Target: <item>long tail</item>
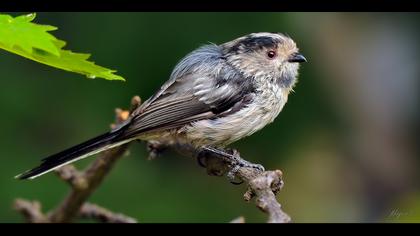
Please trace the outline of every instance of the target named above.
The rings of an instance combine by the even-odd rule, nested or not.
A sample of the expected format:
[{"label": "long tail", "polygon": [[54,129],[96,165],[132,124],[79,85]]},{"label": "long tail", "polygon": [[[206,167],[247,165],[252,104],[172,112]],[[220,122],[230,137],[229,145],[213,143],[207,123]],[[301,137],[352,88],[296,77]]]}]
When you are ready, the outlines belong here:
[{"label": "long tail", "polygon": [[15,178],[20,179],[33,179],[44,174],[56,169],[62,166],[76,161],[98,153],[117,146],[121,145],[128,142],[133,139],[121,139],[119,136],[122,130],[118,131],[112,131],[98,136],[80,144],[55,154],[43,159],[40,165],[21,174],[16,176]]}]

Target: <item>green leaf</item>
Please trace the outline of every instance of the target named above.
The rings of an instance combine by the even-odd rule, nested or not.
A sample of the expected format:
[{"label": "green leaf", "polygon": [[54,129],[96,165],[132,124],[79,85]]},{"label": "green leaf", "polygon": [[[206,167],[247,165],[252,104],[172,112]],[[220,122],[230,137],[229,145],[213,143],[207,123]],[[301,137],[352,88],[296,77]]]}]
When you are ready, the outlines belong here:
[{"label": "green leaf", "polygon": [[20,16],[14,18],[10,15],[0,14],[0,48],[38,62],[54,67],[69,71],[86,75],[87,78],[103,78],[109,80],[125,80],[123,77],[113,74],[117,71],[102,67],[97,65],[93,62],[86,60],[91,56],[88,54],[76,53],[63,49],[67,42],[58,39],[48,32],[58,29],[53,26],[36,24],[31,22],[36,18],[36,13],[31,14]]}]

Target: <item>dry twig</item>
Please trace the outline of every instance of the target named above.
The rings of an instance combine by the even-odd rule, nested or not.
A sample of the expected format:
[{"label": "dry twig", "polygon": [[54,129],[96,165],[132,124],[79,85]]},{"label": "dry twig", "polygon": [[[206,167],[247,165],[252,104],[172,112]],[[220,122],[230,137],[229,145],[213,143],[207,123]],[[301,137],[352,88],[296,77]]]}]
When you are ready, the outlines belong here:
[{"label": "dry twig", "polygon": [[138,222],[134,218],[128,217],[122,214],[116,213],[114,213],[109,210],[94,204],[90,203],[84,203],[82,207],[79,212],[80,217],[83,218],[89,218],[97,220],[104,223],[136,223]]},{"label": "dry twig", "polygon": [[[216,153],[206,153],[205,162],[205,166],[209,175],[222,176],[232,171],[232,169],[237,168],[232,174],[237,178],[247,184],[248,188],[244,195],[244,200],[249,201],[255,197],[256,206],[264,212],[268,214],[268,223],[286,223],[291,222],[291,218],[282,209],[276,198],[276,194],[280,191],[284,184],[282,177],[282,173],[280,170],[270,171],[263,171],[259,169],[247,167],[237,167],[234,163],[228,162],[224,159],[220,158]],[[196,156],[198,155],[196,150],[190,146],[184,145],[179,145],[174,148],[182,154],[191,156],[192,155]],[[238,158],[240,158],[238,152]]]},{"label": "dry twig", "polygon": [[[95,205],[95,209],[90,205],[84,205],[87,200],[96,188],[100,185],[104,178],[112,168],[118,159],[120,159],[127,150],[129,144],[126,144],[104,152],[84,171],[80,172],[72,165],[67,165],[61,168],[56,171],[59,177],[70,184],[71,188],[70,192],[59,205],[45,216],[41,212],[39,202],[31,202],[20,199],[16,200],[15,205],[15,209],[24,214],[25,218],[30,222],[50,222],[54,223],[71,222],[80,213],[83,217],[83,213],[89,211],[91,217],[99,217],[97,220],[104,221],[104,216],[114,216],[111,212]],[[128,118],[130,112],[140,105],[141,101],[139,97],[135,95],[131,102],[131,107],[130,111],[116,109],[116,125],[120,124]],[[133,219],[125,216],[118,218],[120,222],[124,222],[124,219],[129,219],[125,223],[132,223]],[[106,222],[112,222],[113,218]]]},{"label": "dry twig", "polygon": [[48,220],[41,210],[41,204],[37,201],[29,201],[22,199],[16,199],[14,203],[14,209],[23,215],[27,221],[27,222],[34,223],[44,223],[48,222]]}]

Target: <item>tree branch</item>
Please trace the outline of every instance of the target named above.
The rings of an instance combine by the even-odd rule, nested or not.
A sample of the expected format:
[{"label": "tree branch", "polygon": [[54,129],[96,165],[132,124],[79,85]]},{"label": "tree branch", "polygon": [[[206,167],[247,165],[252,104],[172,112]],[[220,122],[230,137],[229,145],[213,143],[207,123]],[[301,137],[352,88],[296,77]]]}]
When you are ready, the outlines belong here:
[{"label": "tree branch", "polygon": [[245,223],[245,218],[242,216],[240,216],[230,221],[229,223]]},{"label": "tree branch", "polygon": [[48,220],[46,216],[42,213],[41,208],[41,204],[37,201],[29,201],[22,199],[16,199],[13,204],[13,208],[24,216],[27,221],[27,222],[34,223],[44,223],[48,222]]},{"label": "tree branch", "polygon": [[[137,223],[137,221],[132,218],[119,213],[114,213],[109,210],[94,204],[90,203],[84,203],[78,213],[79,218],[92,219],[105,223]],[[16,199],[14,203],[14,209],[23,215],[29,223],[51,223],[51,221],[42,213],[41,208],[41,204],[37,201],[30,201],[23,199]]]},{"label": "tree branch", "polygon": [[106,223],[138,223],[136,222],[138,221],[133,218],[118,213],[114,213],[109,210],[94,204],[90,203],[85,203],[82,207],[79,212],[79,216],[82,218],[88,218],[95,219],[101,222]]},{"label": "tree branch", "polygon": [[[72,165],[67,165],[55,171],[59,177],[64,181],[70,184],[71,188],[70,192],[60,204],[46,215],[42,214],[40,202],[35,201],[31,202],[23,199],[17,199],[14,204],[14,209],[24,215],[28,222],[36,223],[45,222],[59,223],[62,222],[70,222],[78,216],[84,218],[92,218],[102,222],[135,223],[135,219],[119,214],[114,213],[102,207],[86,202],[92,193],[102,182],[105,177],[116,163],[128,149],[128,143],[104,152],[84,171],[79,171]],[[226,174],[231,177],[236,178],[246,183],[248,188],[244,196],[244,200],[249,201],[254,198],[256,206],[264,212],[268,214],[268,223],[286,223],[291,221],[290,217],[282,211],[281,206],[276,199],[276,194],[283,188],[282,173],[280,170],[270,171],[263,171],[255,168],[245,167],[238,167],[237,163],[230,162],[214,153],[207,153],[205,157],[205,166],[209,175],[222,176]],[[147,144],[151,159],[155,157],[163,150],[171,148],[189,157],[197,157],[200,151],[189,145],[174,144],[168,147],[160,144],[159,142],[154,141]],[[125,121],[133,110],[141,104],[140,98],[136,95],[131,102],[131,107],[130,111],[116,109],[116,124],[111,126],[113,128]],[[239,217],[231,222],[238,223],[242,223],[245,221],[243,217]],[[241,159],[238,153],[238,158]]]},{"label": "tree branch", "polygon": [[105,152],[90,165],[87,170],[82,173],[81,175],[76,177],[74,182],[78,183],[71,186],[73,186],[70,192],[64,200],[60,203],[58,207],[48,214],[48,219],[52,222],[69,222],[75,218],[81,207],[85,201],[89,198],[92,193],[100,184],[109,171],[114,165],[117,160],[122,157],[122,156],[129,146],[126,144]]},{"label": "tree branch", "polygon": [[[263,171],[255,168],[245,167],[238,167],[236,163],[230,162],[214,153],[206,153],[205,160],[205,167],[209,175],[222,176],[226,174],[232,175],[247,184],[248,188],[244,195],[245,201],[249,201],[253,198],[255,198],[255,204],[259,209],[268,214],[268,223],[286,223],[291,222],[291,218],[282,209],[280,204],[276,198],[276,194],[280,191],[284,184],[282,177],[282,173],[280,170],[270,171]],[[183,144],[182,145],[176,144],[178,145],[172,146],[175,150],[184,155],[197,157],[200,153],[191,146]],[[242,159],[237,151],[238,158]]]},{"label": "tree branch", "polygon": [[[268,214],[268,223],[287,223],[291,221],[291,217],[282,211],[280,203],[276,199],[275,194],[280,191],[283,185],[282,177],[282,173],[280,170],[270,171],[266,171],[258,174],[250,173],[244,173],[249,171],[247,170],[240,170],[239,177],[247,182],[249,187],[247,191],[244,195],[244,199],[249,202],[254,196],[257,207]],[[255,178],[248,178],[255,175]]]},{"label": "tree branch", "polygon": [[[71,183],[72,187],[71,191],[56,209],[48,214],[48,219],[52,222],[70,222],[76,216],[83,204],[90,196],[95,189],[100,185],[104,178],[113,167],[117,160],[121,158],[128,148],[129,144],[125,144],[103,152],[100,157],[95,160],[85,171],[81,173],[76,171],[74,167],[67,167],[66,169],[57,171],[61,178]],[[129,112],[120,109],[116,109],[116,125],[119,125],[129,117]],[[131,108],[130,112],[139,106],[142,100],[137,96],[134,96],[131,102]]]},{"label": "tree branch", "polygon": [[[95,205],[85,203],[92,193],[102,182],[105,177],[115,164],[118,159],[120,159],[127,150],[128,143],[104,152],[84,171],[79,171],[72,165],[67,165],[55,171],[60,178],[70,184],[71,188],[70,192],[59,205],[45,216],[41,211],[41,206],[39,202],[31,202],[20,199],[15,200],[14,208],[25,216],[26,220],[34,223],[41,222],[49,222],[54,223],[71,222],[77,216],[89,216],[97,219],[103,222],[119,222],[134,223],[134,219],[110,212],[110,211]],[[141,104],[141,100],[138,96],[134,96],[131,102],[131,107],[130,111],[120,109],[116,109],[116,118],[115,125],[111,125],[111,129],[120,124],[128,118],[130,113]]]}]

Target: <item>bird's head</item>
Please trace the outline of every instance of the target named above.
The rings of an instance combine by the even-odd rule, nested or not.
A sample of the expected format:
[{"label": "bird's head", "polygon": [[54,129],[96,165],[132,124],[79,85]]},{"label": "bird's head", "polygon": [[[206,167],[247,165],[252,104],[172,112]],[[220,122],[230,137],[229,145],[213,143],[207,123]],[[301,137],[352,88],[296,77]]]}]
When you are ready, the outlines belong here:
[{"label": "bird's head", "polygon": [[224,56],[229,63],[243,73],[246,77],[253,77],[259,80],[272,82],[283,88],[292,88],[296,81],[298,73],[299,64],[306,61],[306,59],[299,51],[295,43],[291,38],[280,33],[252,33],[220,45]]}]

